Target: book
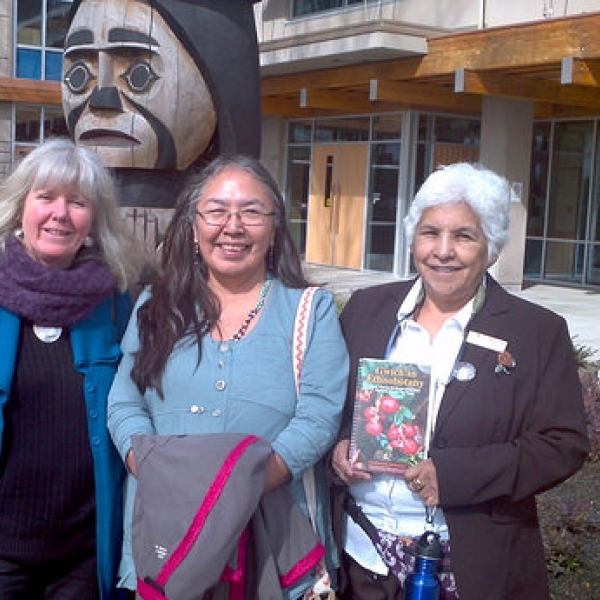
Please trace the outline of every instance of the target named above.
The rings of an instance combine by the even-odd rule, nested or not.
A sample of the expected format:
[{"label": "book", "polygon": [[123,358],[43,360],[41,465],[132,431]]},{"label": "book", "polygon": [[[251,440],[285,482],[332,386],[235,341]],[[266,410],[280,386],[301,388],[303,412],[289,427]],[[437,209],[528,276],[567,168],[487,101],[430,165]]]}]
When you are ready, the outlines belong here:
[{"label": "book", "polygon": [[350,444],[350,458],[355,468],[375,473],[401,474],[409,467],[425,460],[425,440],[430,382],[430,370],[428,366],[411,363],[401,363],[380,359],[360,358],[359,363]]}]

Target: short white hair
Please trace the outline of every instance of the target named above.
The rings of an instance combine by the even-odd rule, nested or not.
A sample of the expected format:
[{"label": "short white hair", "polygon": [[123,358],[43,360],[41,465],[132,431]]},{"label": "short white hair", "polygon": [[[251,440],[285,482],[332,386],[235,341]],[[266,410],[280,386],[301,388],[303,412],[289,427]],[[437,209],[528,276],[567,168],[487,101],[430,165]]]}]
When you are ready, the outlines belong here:
[{"label": "short white hair", "polygon": [[469,206],[478,217],[487,242],[488,258],[498,256],[508,241],[510,196],[510,188],[506,179],[494,172],[478,164],[464,163],[455,163],[440,168],[429,175],[417,193],[404,220],[405,233],[408,244],[412,246],[416,227],[426,209],[442,205],[463,203]]}]

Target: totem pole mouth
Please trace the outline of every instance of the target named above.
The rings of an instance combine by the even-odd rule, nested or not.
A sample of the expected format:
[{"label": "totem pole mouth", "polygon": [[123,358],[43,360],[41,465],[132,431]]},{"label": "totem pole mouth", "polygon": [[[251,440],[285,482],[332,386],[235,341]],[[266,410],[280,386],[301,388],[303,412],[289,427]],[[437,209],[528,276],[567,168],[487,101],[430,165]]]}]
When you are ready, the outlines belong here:
[{"label": "totem pole mouth", "polygon": [[91,146],[122,147],[129,147],[142,145],[140,141],[134,137],[117,130],[105,129],[92,129],[84,132],[79,136],[79,141],[82,145]]}]

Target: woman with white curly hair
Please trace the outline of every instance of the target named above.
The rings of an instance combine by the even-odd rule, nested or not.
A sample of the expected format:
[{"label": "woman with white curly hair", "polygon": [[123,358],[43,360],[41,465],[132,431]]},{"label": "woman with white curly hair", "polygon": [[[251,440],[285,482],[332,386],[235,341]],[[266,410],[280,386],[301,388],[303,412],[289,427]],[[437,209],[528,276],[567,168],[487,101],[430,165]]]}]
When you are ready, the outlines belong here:
[{"label": "woman with white curly hair", "polygon": [[[332,466],[337,476],[335,514],[338,543],[342,551],[342,598],[402,599],[405,580],[414,563],[413,546],[425,529],[438,534],[445,555],[440,579],[442,600],[548,600],[550,596],[534,495],[561,483],[581,467],[589,450],[582,397],[569,333],[564,318],[506,292],[487,271],[497,260],[508,239],[510,192],[506,179],[478,165],[456,163],[433,172],[418,191],[405,220],[405,230],[418,276],[414,279],[355,292],[340,317],[351,358],[351,376],[340,437],[332,456]],[[371,358],[425,365],[430,374],[424,459],[398,475],[370,473],[357,469],[348,452],[358,359]],[[359,526],[360,510],[371,525],[371,537]]]}]

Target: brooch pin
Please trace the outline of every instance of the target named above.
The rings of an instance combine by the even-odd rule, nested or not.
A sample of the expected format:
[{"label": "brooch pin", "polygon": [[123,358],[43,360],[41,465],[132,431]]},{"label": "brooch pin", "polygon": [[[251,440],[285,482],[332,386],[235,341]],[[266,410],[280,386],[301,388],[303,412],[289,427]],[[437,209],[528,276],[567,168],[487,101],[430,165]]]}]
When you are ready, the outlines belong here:
[{"label": "brooch pin", "polygon": [[473,380],[476,374],[476,370],[475,366],[470,363],[466,362],[458,362],[453,370],[452,375],[459,381],[468,381]]},{"label": "brooch pin", "polygon": [[496,365],[494,372],[497,374],[505,373],[503,374],[510,374],[516,366],[516,362],[513,356],[508,351],[504,351],[498,354],[498,365]]}]

